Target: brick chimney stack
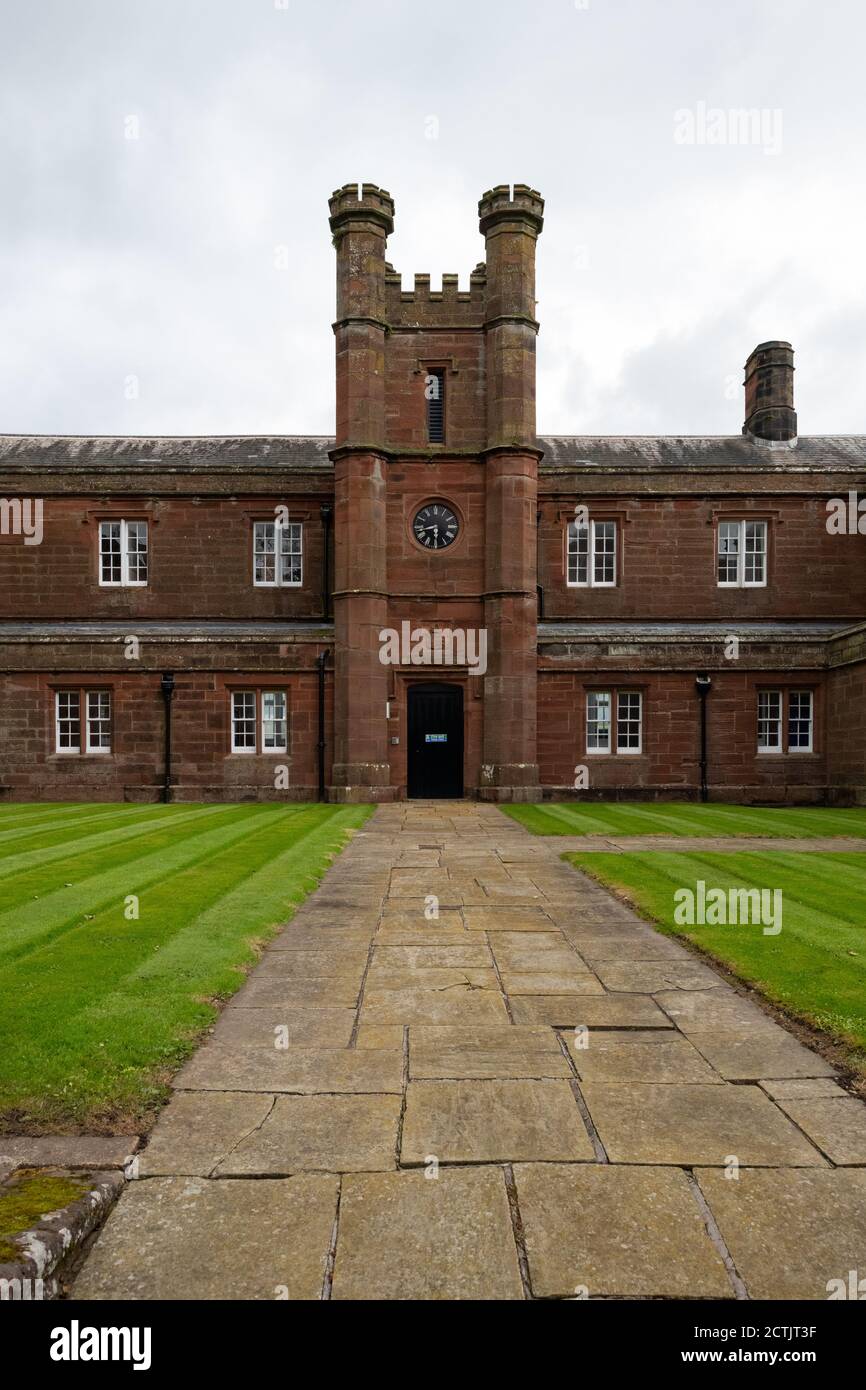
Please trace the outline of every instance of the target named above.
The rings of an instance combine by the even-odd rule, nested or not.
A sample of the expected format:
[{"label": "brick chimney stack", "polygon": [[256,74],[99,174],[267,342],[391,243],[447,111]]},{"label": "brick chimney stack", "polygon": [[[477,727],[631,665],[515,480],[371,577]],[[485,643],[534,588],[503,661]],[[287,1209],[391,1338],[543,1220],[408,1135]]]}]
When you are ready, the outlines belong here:
[{"label": "brick chimney stack", "polygon": [[787,341],[774,340],[760,344],[750,355],[745,366],[745,421],[742,432],[769,441],[791,441],[797,438],[797,418],[794,406],[794,355],[792,345]]}]

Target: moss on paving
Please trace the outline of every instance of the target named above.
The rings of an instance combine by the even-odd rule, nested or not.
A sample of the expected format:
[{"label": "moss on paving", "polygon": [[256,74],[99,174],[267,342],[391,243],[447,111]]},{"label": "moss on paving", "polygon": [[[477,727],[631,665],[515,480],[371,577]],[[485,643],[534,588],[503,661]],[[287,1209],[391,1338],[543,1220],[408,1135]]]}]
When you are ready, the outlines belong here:
[{"label": "moss on paving", "polygon": [[291,916],[372,809],[364,806],[253,803],[237,805],[10,807],[0,817],[0,1033],[8,1043],[0,1052],[0,1131],[137,1132],[146,1126],[167,1092],[169,1078],[217,1014],[217,1006],[239,987],[261,944]]},{"label": "moss on paving", "polygon": [[866,837],[866,808],[838,809],[834,808],[770,807],[683,803],[562,802],[543,805],[521,804],[500,807],[503,811],[533,833],[541,835],[660,835],[684,837],[745,836],[811,838],[841,836]]},{"label": "moss on paving", "polygon": [[17,1261],[22,1255],[21,1247],[15,1243],[14,1237],[36,1226],[42,1218],[69,1205],[90,1189],[86,1181],[37,1173],[20,1172],[13,1177],[0,1191],[0,1262]]}]

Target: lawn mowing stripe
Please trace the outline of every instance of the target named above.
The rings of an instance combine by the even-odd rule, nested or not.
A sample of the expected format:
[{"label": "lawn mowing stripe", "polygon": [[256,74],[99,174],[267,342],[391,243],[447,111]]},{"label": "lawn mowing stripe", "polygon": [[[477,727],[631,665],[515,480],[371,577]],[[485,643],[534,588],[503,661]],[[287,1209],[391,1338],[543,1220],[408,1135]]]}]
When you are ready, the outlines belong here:
[{"label": "lawn mowing stripe", "polygon": [[671,802],[635,805],[617,802],[609,803],[563,802],[546,806],[520,805],[503,808],[507,814],[535,834],[600,834],[606,836],[661,834],[708,837],[722,835],[746,838],[754,836],[811,838],[844,834],[862,838],[866,833],[866,809],[746,807],[715,803],[704,806]]},{"label": "lawn mowing stripe", "polygon": [[[236,963],[255,958],[248,944],[269,934],[317,881],[343,843],[346,829],[365,820],[370,807],[305,806],[301,815],[293,807],[259,819],[261,831],[215,852],[206,862],[176,871],[143,894],[141,920],[120,926],[96,920],[4,970],[4,987],[0,993],[4,1037],[14,1037],[21,1045],[0,1051],[0,1101],[9,1122],[17,1123],[22,1115],[43,1124],[105,1125],[128,1133],[165,1093],[168,1070],[192,1050],[194,1038],[215,1015],[208,998],[232,992],[242,980]],[[36,1020],[51,1018],[51,1026],[33,1027]],[[244,855],[255,850],[251,865]]]},{"label": "lawn mowing stripe", "polygon": [[[742,854],[683,853],[569,854],[567,858],[596,880],[625,892],[644,914],[659,923],[664,934],[690,940],[779,1003],[860,1050],[861,1065],[866,1066],[866,931],[861,907],[866,893],[866,866],[860,855],[839,853],[820,857],[825,884],[815,884],[812,871],[813,858],[792,853],[756,851]],[[779,887],[783,894],[783,928],[777,936],[765,936],[760,925],[730,924],[678,925],[674,920],[674,890],[693,886],[702,877],[709,888]]]},{"label": "lawn mowing stripe", "polygon": [[44,942],[78,926],[84,913],[116,902],[121,912],[125,897],[174,870],[173,866],[194,863],[227,844],[256,831],[256,813],[247,808],[231,807],[237,814],[230,824],[211,831],[202,831],[150,853],[125,859],[110,871],[92,875],[68,888],[59,889],[36,902],[18,906],[0,914],[0,957],[10,957],[30,948],[33,943]]},{"label": "lawn mowing stripe", "polygon": [[[106,820],[117,813],[118,807],[107,807],[100,810],[92,809],[85,815],[71,816],[46,820],[44,815],[25,818],[16,818],[7,822],[8,828],[4,829],[0,825],[0,853],[4,852],[6,845],[28,838],[37,838],[42,835],[78,826],[90,822]],[[146,810],[146,806],[131,803],[123,806],[123,819],[132,814]]]},{"label": "lawn mowing stripe", "polygon": [[[65,839],[43,850],[22,851],[0,860],[0,878],[13,877],[40,865],[78,858],[100,847],[120,843],[147,833],[149,829],[166,825],[166,818],[157,814],[152,809],[149,816],[145,811],[131,826],[128,821],[116,829],[70,837],[70,831]],[[226,809],[222,806],[191,808],[183,814],[171,817],[172,826],[215,814]]]}]

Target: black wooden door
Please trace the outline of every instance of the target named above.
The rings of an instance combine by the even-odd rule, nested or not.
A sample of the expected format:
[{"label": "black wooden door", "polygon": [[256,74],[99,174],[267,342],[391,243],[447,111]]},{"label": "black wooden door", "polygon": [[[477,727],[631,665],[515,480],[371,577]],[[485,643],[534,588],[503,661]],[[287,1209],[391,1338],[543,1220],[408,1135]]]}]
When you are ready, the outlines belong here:
[{"label": "black wooden door", "polygon": [[458,798],[463,796],[463,692],[461,686],[430,683],[408,687],[408,796],[414,798]]}]

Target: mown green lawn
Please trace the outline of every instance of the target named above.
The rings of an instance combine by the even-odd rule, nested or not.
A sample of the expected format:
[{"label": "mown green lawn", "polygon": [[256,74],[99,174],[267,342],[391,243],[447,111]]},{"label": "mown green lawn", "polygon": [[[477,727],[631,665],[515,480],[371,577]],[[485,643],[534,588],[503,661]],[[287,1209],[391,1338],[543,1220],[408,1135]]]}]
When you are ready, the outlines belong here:
[{"label": "mown green lawn", "polygon": [[[637,853],[574,853],[563,856],[577,867],[627,897],[645,915],[658,923],[663,932],[693,941],[784,1008],[857,1049],[862,1063],[866,1064],[866,855],[859,853],[787,852],[671,853],[650,851]],[[699,879],[709,888],[755,888],[782,891],[782,931],[777,935],[764,935],[761,925],[677,925],[675,891],[685,887],[696,892]]]},{"label": "mown green lawn", "polygon": [[0,1127],[6,1131],[50,1129],[139,1132],[165,1095],[168,1078],[218,1012],[213,1001],[224,999],[242,984],[243,968],[256,959],[255,944],[265,940],[315,886],[351,830],[363,824],[371,808],[296,804],[134,806],[53,804],[0,807]]},{"label": "mown green lawn", "polygon": [[591,835],[760,836],[785,837],[866,836],[866,808],[841,809],[821,808],[772,808],[714,804],[670,803],[607,803],[563,802],[544,805],[513,805],[500,808],[535,834],[544,835]]}]

